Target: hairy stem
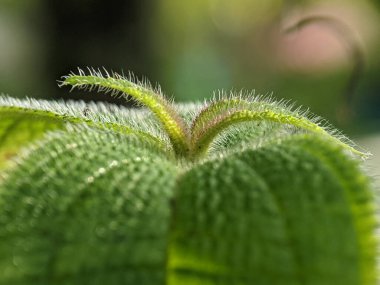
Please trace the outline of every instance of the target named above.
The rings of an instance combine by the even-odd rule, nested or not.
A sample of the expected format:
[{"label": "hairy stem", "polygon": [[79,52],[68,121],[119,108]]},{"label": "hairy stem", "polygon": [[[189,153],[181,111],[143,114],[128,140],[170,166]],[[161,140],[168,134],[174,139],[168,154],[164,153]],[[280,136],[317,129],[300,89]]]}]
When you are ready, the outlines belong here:
[{"label": "hairy stem", "polygon": [[328,136],[335,140],[339,144],[350,150],[352,152],[361,156],[366,156],[366,154],[357,150],[349,145],[348,145],[337,138],[333,137],[323,128],[317,124],[312,122],[304,117],[291,115],[286,113],[281,113],[270,110],[257,111],[245,110],[237,110],[226,114],[213,121],[200,133],[198,137],[193,137],[193,146],[192,150],[194,157],[200,157],[206,154],[210,145],[216,136],[229,127],[237,123],[251,121],[270,121],[285,124],[292,125],[298,128]]},{"label": "hairy stem", "polygon": [[105,78],[100,72],[91,71],[90,75],[86,75],[81,70],[79,75],[72,74],[65,77],[61,85],[70,85],[74,88],[86,88],[91,90],[96,87],[100,91],[110,91],[114,94],[121,92],[124,96],[128,95],[130,96],[139,103],[145,106],[155,115],[157,119],[162,125],[169,138],[173,148],[177,156],[186,156],[189,150],[189,135],[185,123],[179,116],[165,98],[161,95],[148,88],[132,82],[117,74],[113,74],[114,78],[108,74]]},{"label": "hairy stem", "polygon": [[203,132],[205,127],[209,124],[209,122],[213,121],[224,115],[228,112],[240,110],[261,110],[265,108],[276,109],[276,105],[267,100],[263,100],[261,96],[255,97],[257,98],[251,97],[244,98],[237,97],[221,99],[212,103],[201,110],[194,120],[191,126],[191,133],[193,139],[199,136],[199,133]]},{"label": "hairy stem", "polygon": [[237,98],[231,99],[226,98],[213,102],[201,110],[192,123],[191,128],[191,134],[194,135],[198,132],[211,120],[217,116],[219,116],[228,110],[234,108],[244,106],[249,102]]}]

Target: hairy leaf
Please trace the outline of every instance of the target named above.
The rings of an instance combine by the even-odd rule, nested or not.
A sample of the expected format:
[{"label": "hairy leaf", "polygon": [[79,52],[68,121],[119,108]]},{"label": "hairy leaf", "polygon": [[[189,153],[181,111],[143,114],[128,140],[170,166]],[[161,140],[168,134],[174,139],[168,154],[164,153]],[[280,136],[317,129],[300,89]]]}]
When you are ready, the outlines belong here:
[{"label": "hairy leaf", "polygon": [[266,285],[375,285],[377,280],[374,198],[358,158],[366,155],[347,139],[318,119],[286,104],[261,97],[230,96],[205,104],[176,105],[167,101],[159,90],[115,74],[103,75],[90,69],[90,74],[69,75],[62,84],[129,94],[149,110],[130,109],[99,103],[67,102],[53,102],[0,97],[0,163],[8,162],[11,155],[18,154],[12,163],[4,164],[0,176],[0,285],[73,285],[120,284],[195,285],[251,284]]},{"label": "hairy leaf", "polygon": [[121,284],[164,284],[165,277],[166,249],[170,211],[169,202],[174,184],[176,170],[173,164],[158,153],[142,147],[141,141],[132,142],[123,136],[117,136],[91,130],[87,131],[53,134],[23,160],[22,165],[9,174],[9,179],[0,188],[0,260],[0,284]]},{"label": "hairy leaf", "polygon": [[374,271],[376,251],[373,235],[375,226],[373,205],[367,179],[358,173],[357,163],[347,158],[340,146],[314,136],[298,136],[255,150],[249,150],[195,167],[180,180],[176,194],[176,201],[172,216],[172,229],[169,256],[169,284],[282,284],[316,284],[373,284],[377,273]]},{"label": "hairy leaf", "polygon": [[33,111],[13,108],[0,108],[0,114],[1,118],[0,123],[0,169],[6,165],[7,160],[15,156],[19,150],[19,148],[32,141],[42,137],[44,133],[50,130],[59,129],[63,127],[64,123],[62,119],[55,117],[53,113]]},{"label": "hairy leaf", "polygon": [[[133,133],[155,142],[162,147],[166,147],[163,138],[157,137],[155,130],[156,126],[153,124],[148,128],[144,123],[141,114],[134,112],[124,112],[120,117],[114,117],[123,113],[116,107],[108,109],[102,104],[97,105],[91,104],[87,106],[82,102],[76,102],[62,103],[45,101],[27,100],[17,100],[9,98],[0,98],[0,169],[5,166],[10,158],[14,157],[21,148],[42,137],[48,131],[64,128],[67,123],[76,124],[85,124],[100,129],[112,130],[116,133]],[[116,114],[109,113],[114,111]]]}]

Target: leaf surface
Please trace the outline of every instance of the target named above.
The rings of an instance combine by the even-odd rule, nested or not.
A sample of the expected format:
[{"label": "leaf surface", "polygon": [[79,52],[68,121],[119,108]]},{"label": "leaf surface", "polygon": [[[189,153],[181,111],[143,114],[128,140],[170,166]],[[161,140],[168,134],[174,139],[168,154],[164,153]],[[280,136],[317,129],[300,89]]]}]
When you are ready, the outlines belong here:
[{"label": "leaf surface", "polygon": [[151,118],[143,118],[144,113],[134,110],[125,110],[112,105],[90,103],[86,105],[84,102],[59,102],[39,100],[28,100],[30,99],[19,100],[7,97],[0,97],[0,169],[5,167],[10,158],[14,157],[19,151],[23,147],[43,137],[46,132],[64,128],[67,123],[74,124],[85,124],[92,127],[126,134],[133,133],[152,141],[164,148],[165,144],[164,139],[157,134],[155,124],[151,123]]},{"label": "leaf surface", "polygon": [[[0,98],[0,166],[16,153],[20,156],[15,164],[1,173],[0,194],[0,285],[71,285],[75,284],[210,285],[238,284],[279,285],[374,285],[376,247],[373,199],[367,179],[345,147],[335,139],[294,128],[285,123],[265,121],[245,122],[238,126],[230,126],[216,136],[208,153],[199,161],[176,159],[169,138],[151,116],[140,110],[129,110],[109,105],[78,102],[67,103]],[[186,106],[177,105],[181,120],[187,123],[200,110],[200,103]],[[210,115],[206,112],[199,120],[198,129]],[[22,146],[28,146],[24,152],[19,152]]]},{"label": "leaf surface", "polygon": [[101,284],[164,284],[165,280],[167,235],[170,212],[169,203],[175,183],[176,169],[172,162],[140,140],[131,141],[130,136],[118,135],[91,129],[56,133],[51,135],[22,160],[22,164],[8,173],[8,178],[0,187],[0,284],[38,285]]},{"label": "leaf surface", "polygon": [[0,169],[5,166],[7,160],[15,156],[18,152],[19,148],[41,137],[46,131],[62,128],[64,125],[64,121],[55,117],[53,113],[46,112],[42,113],[35,111],[35,112],[26,110],[11,108],[0,108]]},{"label": "leaf surface", "polygon": [[309,135],[297,136],[254,150],[249,150],[206,163],[189,171],[179,182],[175,200],[168,268],[168,285],[222,284],[299,285],[331,285],[335,284],[356,285],[375,284],[375,258],[376,250],[373,236],[375,225],[372,199],[367,180],[360,172],[357,163],[346,155],[340,146],[322,138]]}]

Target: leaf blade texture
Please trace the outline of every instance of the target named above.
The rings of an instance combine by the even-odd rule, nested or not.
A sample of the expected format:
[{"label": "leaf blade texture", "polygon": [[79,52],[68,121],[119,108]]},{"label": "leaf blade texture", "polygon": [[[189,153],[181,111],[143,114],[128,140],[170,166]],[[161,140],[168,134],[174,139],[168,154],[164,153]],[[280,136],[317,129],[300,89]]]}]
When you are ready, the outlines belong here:
[{"label": "leaf blade texture", "polygon": [[[119,284],[125,282],[132,284],[162,284],[165,277],[165,265],[167,229],[169,221],[169,202],[172,192],[176,170],[171,162],[156,153],[149,152],[136,143],[131,143],[128,149],[124,148],[125,138],[112,136],[103,133],[92,130],[85,134],[81,132],[62,133],[53,136],[24,159],[23,166],[10,173],[11,178],[1,187],[0,202],[2,210],[0,232],[0,261],[1,267],[0,284],[29,284],[33,282],[40,284]],[[17,177],[17,183],[12,183],[12,177]]]},{"label": "leaf blade texture", "polygon": [[180,180],[178,188],[176,208],[174,212],[174,222],[169,255],[169,284],[339,284],[375,284],[376,275],[375,269],[376,245],[373,235],[375,224],[371,193],[365,177],[359,174],[356,163],[348,159],[340,147],[328,141],[313,136],[292,138],[257,150],[248,150],[242,153],[238,153],[214,163],[207,163],[192,170]]},{"label": "leaf blade texture", "polygon": [[[220,131],[213,133],[209,148],[199,160],[185,159],[176,155],[171,139],[153,115],[143,110],[131,110],[101,103],[57,102],[12,99],[0,98],[0,135],[3,139],[0,148],[1,177],[0,184],[0,284],[39,285],[113,284],[202,285],[244,284],[275,285],[328,285],[332,284],[363,285],[376,285],[376,250],[374,197],[367,178],[360,167],[360,162],[340,140],[302,128],[285,120],[269,120],[263,116],[234,125],[227,122]],[[275,113],[288,114],[290,109],[268,100],[239,103],[239,97],[233,97],[235,101],[231,104],[226,101],[217,102],[208,109],[201,104],[173,105],[184,124],[192,125],[193,133],[206,134],[212,123],[246,109],[255,112],[268,108]],[[17,156],[15,160],[8,158],[10,153]]]},{"label": "leaf blade texture", "polygon": [[0,168],[5,167],[7,160],[15,156],[23,145],[42,137],[44,133],[50,130],[59,129],[63,127],[63,122],[57,119],[50,113],[45,113],[35,114],[38,112],[30,112],[19,109],[2,108],[0,111],[1,118],[0,125]]}]

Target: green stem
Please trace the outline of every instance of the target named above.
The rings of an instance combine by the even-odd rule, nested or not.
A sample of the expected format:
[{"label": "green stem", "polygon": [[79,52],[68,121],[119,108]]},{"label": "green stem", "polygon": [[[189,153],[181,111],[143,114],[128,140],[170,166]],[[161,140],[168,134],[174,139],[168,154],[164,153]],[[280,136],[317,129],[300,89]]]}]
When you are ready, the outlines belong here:
[{"label": "green stem", "polygon": [[244,106],[249,102],[235,98],[229,99],[225,98],[227,99],[222,99],[211,103],[201,110],[192,123],[191,128],[191,134],[194,135],[201,131],[204,126],[210,121],[214,118],[233,108]]},{"label": "green stem", "polygon": [[111,91],[114,93],[121,92],[124,96],[129,95],[139,103],[145,106],[155,115],[157,119],[162,125],[169,138],[173,148],[177,156],[186,156],[189,151],[189,135],[185,124],[182,118],[176,113],[174,109],[162,95],[156,93],[152,90],[134,83],[116,74],[112,78],[108,73],[106,78],[99,74],[92,72],[96,74],[85,75],[81,70],[79,75],[72,74],[65,77],[61,85],[70,85],[74,87],[91,89],[97,86],[99,91]]},{"label": "green stem", "polygon": [[240,110],[236,111],[230,112],[225,115],[220,117],[212,122],[199,133],[199,136],[193,138],[193,146],[192,150],[193,156],[197,158],[204,156],[207,152],[210,145],[216,136],[229,127],[237,123],[251,121],[270,121],[285,124],[292,125],[301,129],[324,135],[333,139],[347,149],[360,156],[366,156],[366,154],[357,150],[338,139],[332,136],[322,127],[304,117],[296,116],[285,113],[280,113],[270,110],[255,111],[247,110]]},{"label": "green stem", "polygon": [[[267,99],[263,99],[263,98],[259,96],[257,97],[248,97],[244,99],[237,97],[227,98],[212,102],[212,103],[204,108],[196,117],[193,122],[191,126],[191,133],[193,139],[198,137],[199,133],[203,132],[205,127],[212,121],[216,120],[222,116],[229,112],[240,110],[253,110],[257,111],[265,108],[275,110],[280,108],[277,107]],[[279,104],[282,102],[278,102],[275,104]]]}]

